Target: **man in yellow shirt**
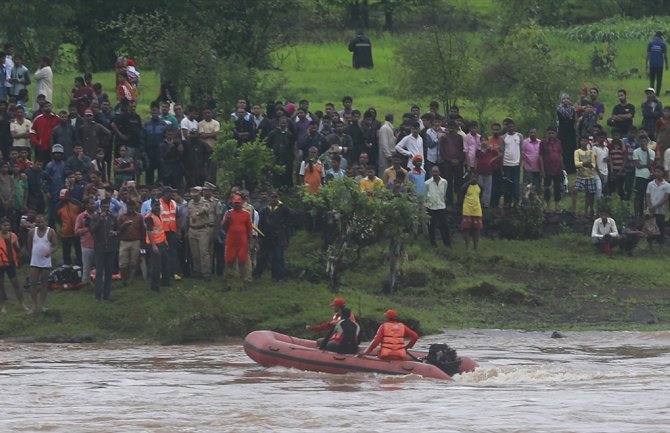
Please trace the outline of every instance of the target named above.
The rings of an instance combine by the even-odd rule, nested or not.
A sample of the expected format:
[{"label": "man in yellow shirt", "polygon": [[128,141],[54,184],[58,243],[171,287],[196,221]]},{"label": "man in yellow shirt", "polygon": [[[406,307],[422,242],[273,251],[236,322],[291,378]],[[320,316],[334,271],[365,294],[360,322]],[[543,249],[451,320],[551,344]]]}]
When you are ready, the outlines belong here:
[{"label": "man in yellow shirt", "polygon": [[384,186],[382,179],[381,179],[375,175],[375,168],[372,166],[368,166],[366,170],[367,176],[360,181],[360,190],[370,195],[371,195],[376,185]]},{"label": "man in yellow shirt", "polygon": [[576,215],[577,196],[578,192],[585,192],[585,205],[584,209],[585,215],[590,216],[594,215],[594,200],[596,189],[594,177],[595,172],[594,169],[596,162],[595,154],[592,150],[588,149],[588,138],[583,136],[580,140],[580,148],[574,151],[574,160],[577,171],[575,185],[572,194],[572,212]]}]

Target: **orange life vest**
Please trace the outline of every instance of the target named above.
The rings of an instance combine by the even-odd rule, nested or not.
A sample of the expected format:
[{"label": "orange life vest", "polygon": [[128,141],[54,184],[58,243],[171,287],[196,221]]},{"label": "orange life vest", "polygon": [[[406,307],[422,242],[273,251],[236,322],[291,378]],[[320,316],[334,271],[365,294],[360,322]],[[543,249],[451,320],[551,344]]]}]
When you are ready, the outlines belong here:
[{"label": "orange life vest", "polygon": [[176,203],[172,200],[169,201],[169,203],[165,203],[161,197],[160,202],[161,213],[161,217],[163,224],[163,229],[168,232],[176,232]]},{"label": "orange life vest", "polygon": [[146,218],[151,218],[153,222],[153,228],[150,233],[147,228],[146,239],[146,243],[151,246],[151,241],[149,237],[151,235],[153,239],[155,244],[161,244],[166,242],[166,236],[165,232],[163,228],[163,224],[160,217],[157,216],[153,213],[149,213]]},{"label": "orange life vest", "polygon": [[395,321],[388,321],[382,325],[383,331],[383,335],[381,343],[381,348],[378,356],[381,358],[397,358],[401,359],[406,356],[405,343],[404,334],[405,336],[405,326],[403,323]]},{"label": "orange life vest", "polygon": [[17,236],[13,232],[9,232],[10,240],[9,245],[3,236],[0,236],[0,267],[6,267],[10,265],[9,255],[8,251],[11,250],[14,266],[18,268],[19,264],[17,255],[15,247],[13,249],[13,243],[17,241]]}]

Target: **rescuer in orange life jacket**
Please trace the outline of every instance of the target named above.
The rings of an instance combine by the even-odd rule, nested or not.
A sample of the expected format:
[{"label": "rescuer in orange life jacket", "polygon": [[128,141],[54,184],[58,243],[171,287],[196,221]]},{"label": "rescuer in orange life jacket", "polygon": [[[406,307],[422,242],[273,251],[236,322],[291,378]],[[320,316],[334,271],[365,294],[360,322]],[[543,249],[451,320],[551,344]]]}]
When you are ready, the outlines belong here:
[{"label": "rescuer in orange life jacket", "polygon": [[[382,344],[377,357],[384,359],[404,359],[407,354],[407,349],[412,348],[418,339],[418,334],[410,328],[398,320],[397,311],[390,309],[383,314],[388,320],[380,326],[374,339],[366,350],[361,355],[368,355],[380,344]],[[405,344],[405,338],[410,338],[409,343]]]},{"label": "rescuer in orange life jacket", "polygon": [[323,349],[325,344],[325,350],[342,354],[356,354],[358,349],[360,326],[352,320],[352,311],[348,308],[343,308],[341,312],[341,319],[335,326],[329,336],[325,338],[321,346]]},{"label": "rescuer in orange life jacket", "polygon": [[[342,318],[342,311],[345,307],[345,303],[346,303],[344,298],[335,298],[330,305],[334,308],[334,313],[333,317],[329,320],[325,322],[319,324],[311,325],[307,325],[306,328],[313,331],[318,333],[327,331],[331,331],[335,326]],[[350,318],[353,322],[356,322],[355,316],[354,316],[353,311]]]}]

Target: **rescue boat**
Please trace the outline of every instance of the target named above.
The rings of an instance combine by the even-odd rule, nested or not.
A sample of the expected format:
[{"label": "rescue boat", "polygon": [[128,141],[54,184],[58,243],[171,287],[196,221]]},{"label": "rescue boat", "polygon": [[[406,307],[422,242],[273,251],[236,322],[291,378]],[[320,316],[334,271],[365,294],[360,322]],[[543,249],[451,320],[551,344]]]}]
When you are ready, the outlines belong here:
[{"label": "rescue boat", "polygon": [[[244,349],[247,355],[259,364],[266,367],[278,366],[289,367],[303,370],[339,374],[358,372],[370,372],[397,375],[405,375],[414,374],[429,378],[452,380],[452,377],[436,365],[420,361],[428,353],[411,349],[409,353],[417,360],[408,359],[404,360],[384,360],[374,356],[362,356],[336,353],[318,349],[315,341],[298,338],[267,330],[254,331],[247,335],[244,341]],[[459,356],[460,364],[457,370],[459,374],[474,371],[478,364],[469,357]]]}]

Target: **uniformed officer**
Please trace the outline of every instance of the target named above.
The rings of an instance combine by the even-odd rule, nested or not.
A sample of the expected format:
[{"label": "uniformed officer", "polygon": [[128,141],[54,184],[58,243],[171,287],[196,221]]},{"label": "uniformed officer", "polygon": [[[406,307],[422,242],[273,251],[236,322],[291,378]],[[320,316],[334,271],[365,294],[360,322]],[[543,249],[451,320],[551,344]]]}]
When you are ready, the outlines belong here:
[{"label": "uniformed officer", "polygon": [[203,199],[201,195],[203,188],[198,186],[191,187],[191,200],[188,204],[188,226],[187,230],[193,265],[194,276],[202,278],[207,281],[211,278],[211,263],[209,245],[211,237],[211,225],[213,210],[210,202]]}]

